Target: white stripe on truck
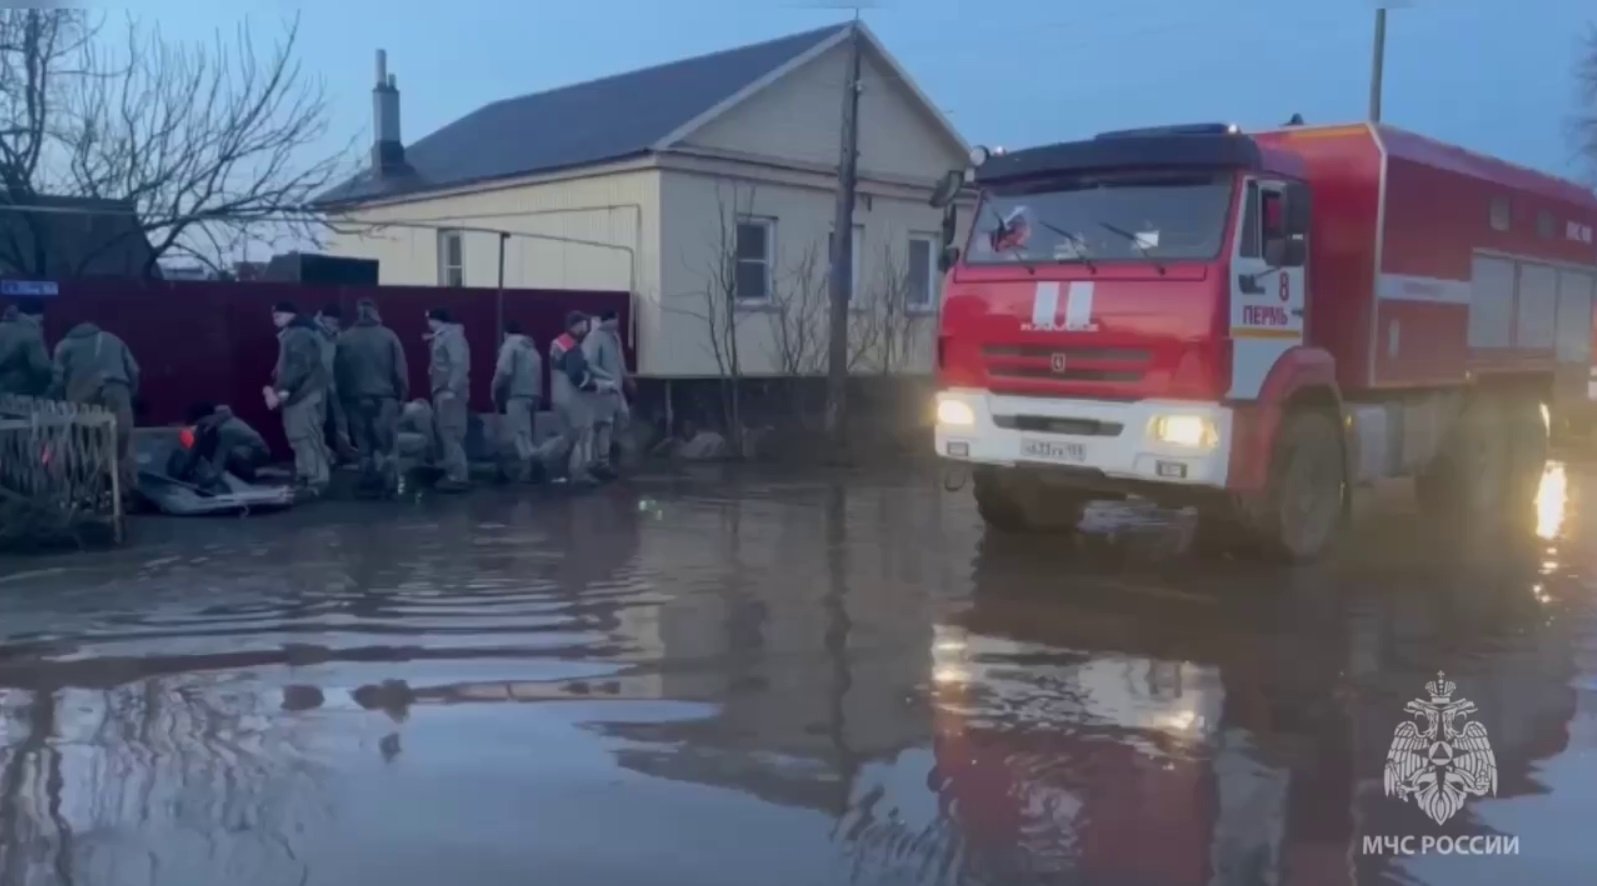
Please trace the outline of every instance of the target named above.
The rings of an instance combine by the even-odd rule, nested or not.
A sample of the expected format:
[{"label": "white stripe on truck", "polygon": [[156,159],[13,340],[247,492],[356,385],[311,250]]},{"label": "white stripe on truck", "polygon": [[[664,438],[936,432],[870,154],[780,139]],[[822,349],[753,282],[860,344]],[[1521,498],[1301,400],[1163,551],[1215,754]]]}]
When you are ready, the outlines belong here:
[{"label": "white stripe on truck", "polygon": [[1060,289],[1060,284],[1056,282],[1038,282],[1035,287],[1032,314],[1032,325],[1039,329],[1048,329],[1052,328],[1057,311]]},{"label": "white stripe on truck", "polygon": [[1094,283],[1090,281],[1076,281],[1069,284],[1066,307],[1065,326],[1066,330],[1086,330],[1091,328],[1091,320],[1094,290]]}]

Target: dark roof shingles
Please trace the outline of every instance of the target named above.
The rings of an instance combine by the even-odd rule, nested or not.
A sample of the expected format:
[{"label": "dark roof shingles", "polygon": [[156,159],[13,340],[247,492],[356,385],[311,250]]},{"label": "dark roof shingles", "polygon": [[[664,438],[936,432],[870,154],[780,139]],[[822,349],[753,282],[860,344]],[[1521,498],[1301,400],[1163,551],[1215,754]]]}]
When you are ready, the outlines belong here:
[{"label": "dark roof shingles", "polygon": [[406,147],[405,158],[412,170],[395,180],[374,177],[368,170],[322,195],[317,202],[336,203],[381,198],[521,174],[585,165],[644,153],[661,138],[848,26],[839,25],[489,104]]}]

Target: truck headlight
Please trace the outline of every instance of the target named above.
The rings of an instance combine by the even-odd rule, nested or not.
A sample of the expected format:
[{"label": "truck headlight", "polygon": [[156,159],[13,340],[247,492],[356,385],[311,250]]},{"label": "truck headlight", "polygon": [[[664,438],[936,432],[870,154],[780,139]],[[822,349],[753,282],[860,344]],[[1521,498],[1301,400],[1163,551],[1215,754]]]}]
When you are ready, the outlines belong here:
[{"label": "truck headlight", "polygon": [[937,407],[937,419],[940,424],[956,426],[972,426],[975,422],[974,412],[968,404],[962,401],[953,399],[939,399]]},{"label": "truck headlight", "polygon": [[1204,416],[1192,415],[1168,415],[1155,418],[1151,430],[1153,438],[1160,442],[1184,447],[1205,449],[1214,447],[1218,442],[1218,434],[1212,422]]}]

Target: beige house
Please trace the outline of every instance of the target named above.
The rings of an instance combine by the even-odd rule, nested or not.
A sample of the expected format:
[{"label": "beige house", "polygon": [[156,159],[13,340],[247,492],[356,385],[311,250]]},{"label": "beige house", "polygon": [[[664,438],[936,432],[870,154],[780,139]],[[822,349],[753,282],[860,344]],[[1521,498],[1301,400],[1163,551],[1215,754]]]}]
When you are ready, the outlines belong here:
[{"label": "beige house", "polygon": [[[379,260],[382,284],[493,287],[519,287],[618,289],[633,292],[641,374],[665,378],[713,377],[727,369],[734,349],[743,375],[817,373],[824,365],[825,298],[845,81],[855,25],[841,25],[488,105],[406,147],[399,142],[398,91],[379,53],[376,142],[371,169],[322,197],[322,205],[340,224],[330,252]],[[941,285],[935,262],[940,214],[926,203],[937,176],[964,162],[968,150],[954,129],[862,24],[858,201],[854,217],[856,263],[853,326],[855,372],[928,370]]]}]

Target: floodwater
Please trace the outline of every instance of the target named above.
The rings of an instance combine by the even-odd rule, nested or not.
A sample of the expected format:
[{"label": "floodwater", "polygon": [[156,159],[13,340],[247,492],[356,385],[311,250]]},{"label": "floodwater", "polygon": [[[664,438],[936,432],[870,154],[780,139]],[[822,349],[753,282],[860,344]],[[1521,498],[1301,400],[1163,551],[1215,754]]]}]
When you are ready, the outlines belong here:
[{"label": "floodwater", "polygon": [[[1295,570],[1181,553],[1183,523],[1118,507],[1094,512],[1084,541],[986,539],[969,498],[924,475],[709,473],[638,479],[579,498],[497,492],[396,506],[334,502],[268,518],[138,522],[133,545],[117,552],[0,561],[0,884],[595,884],[1082,883],[1086,884],[1589,883],[1597,863],[1597,654],[1591,601],[1597,588],[1597,467],[1552,464],[1526,531],[1462,540],[1423,525],[1401,495],[1370,508],[1337,558]],[[1383,790],[1383,768],[1398,725],[1441,670],[1474,705],[1495,760],[1495,785],[1440,824]],[[1399,855],[1390,849],[1441,835],[1517,855]]]}]

